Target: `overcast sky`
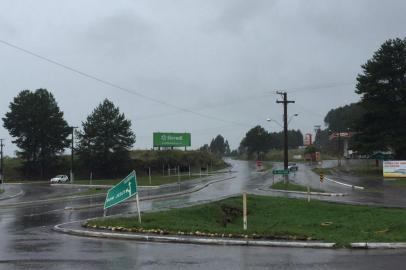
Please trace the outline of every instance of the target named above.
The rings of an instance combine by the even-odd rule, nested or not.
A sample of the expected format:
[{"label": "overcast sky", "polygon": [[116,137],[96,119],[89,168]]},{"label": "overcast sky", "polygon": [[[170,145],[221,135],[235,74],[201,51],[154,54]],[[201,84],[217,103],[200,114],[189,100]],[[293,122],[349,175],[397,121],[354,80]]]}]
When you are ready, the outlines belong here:
[{"label": "overcast sky", "polygon": [[[406,36],[406,1],[357,0],[315,1],[204,0],[144,1],[117,0],[113,1],[89,0],[84,1],[0,0],[0,116],[4,116],[12,99],[22,90],[45,88],[53,93],[69,125],[79,125],[105,97],[112,100],[131,121],[137,137],[134,149],[152,148],[152,131],[192,132],[192,148],[198,148],[220,133],[230,142],[231,148],[236,148],[247,131],[259,123],[270,131],[282,130],[275,122],[266,122],[268,116],[282,123],[282,106],[276,102],[275,90],[287,90],[289,99],[297,101],[289,107],[289,115],[300,114],[291,121],[290,128],[299,129],[304,133],[311,132],[314,125],[323,124],[324,115],[332,108],[356,101],[360,98],[354,93],[356,78],[362,66],[386,39]],[[9,43],[118,86],[113,87],[45,61],[1,43]],[[5,138],[6,154],[13,154],[15,150],[7,131],[0,125],[0,138]]]}]

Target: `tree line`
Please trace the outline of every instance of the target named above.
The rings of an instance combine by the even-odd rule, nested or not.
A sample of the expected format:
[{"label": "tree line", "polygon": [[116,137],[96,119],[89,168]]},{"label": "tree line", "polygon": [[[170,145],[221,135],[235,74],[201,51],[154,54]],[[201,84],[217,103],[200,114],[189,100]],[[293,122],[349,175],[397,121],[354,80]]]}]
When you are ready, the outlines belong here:
[{"label": "tree line", "polygon": [[[271,150],[281,150],[284,146],[284,135],[283,131],[279,132],[268,132],[262,127],[258,125],[248,131],[240,143],[238,150],[231,151],[227,140],[220,134],[213,138],[210,144],[205,144],[199,150],[211,152],[219,156],[226,156],[231,155],[233,156],[246,154],[249,156],[255,155],[255,158],[260,158],[262,153],[264,154]],[[288,130],[288,146],[290,149],[297,148],[303,145],[303,133],[299,130]]]},{"label": "tree line", "polygon": [[98,105],[82,124],[81,128],[73,134],[73,127],[69,126],[52,93],[45,89],[38,89],[34,91],[26,90],[20,92],[9,105],[9,110],[2,119],[4,128],[6,128],[19,149],[16,154],[22,161],[21,169],[24,175],[43,178],[48,177],[57,170],[63,160],[63,152],[71,145],[70,133],[78,138],[76,151],[79,158],[79,166],[89,171],[97,170],[104,176],[112,176],[128,171],[130,157],[129,152],[135,141],[135,134],[131,129],[131,123],[112,102],[106,99]]},{"label": "tree line", "polygon": [[397,38],[385,41],[381,46],[373,55],[362,67],[362,73],[357,76],[356,93],[362,97],[359,102],[330,110],[324,119],[326,128],[317,133],[316,140],[316,144],[320,147],[334,152],[341,150],[336,143],[328,140],[328,136],[333,132],[342,131],[351,131],[354,135],[350,142],[351,149],[357,150],[361,154],[369,155],[377,151],[391,151],[394,155],[396,159],[406,159],[406,46],[406,38],[403,39]]}]

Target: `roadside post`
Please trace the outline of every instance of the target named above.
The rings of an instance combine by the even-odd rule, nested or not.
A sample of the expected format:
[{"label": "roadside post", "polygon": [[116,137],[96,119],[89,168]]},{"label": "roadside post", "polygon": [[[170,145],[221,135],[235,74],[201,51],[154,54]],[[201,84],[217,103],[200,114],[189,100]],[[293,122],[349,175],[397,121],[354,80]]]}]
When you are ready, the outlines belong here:
[{"label": "roadside post", "polygon": [[109,189],[107,193],[104,205],[104,212],[103,216],[105,217],[107,213],[107,209],[120,203],[130,198],[135,195],[136,197],[138,217],[140,224],[141,222],[141,217],[139,204],[138,189],[136,175],[135,171],[132,171],[131,173],[116,185]]},{"label": "roadside post", "polygon": [[92,181],[93,175],[92,177],[92,172],[90,172],[90,185],[92,185]]},{"label": "roadside post", "polygon": [[180,168],[178,165],[177,169],[178,173],[178,184],[180,184]]},{"label": "roadside post", "polygon": [[247,195],[245,191],[243,194],[243,229],[246,230],[247,230]]},{"label": "roadside post", "polygon": [[310,193],[309,180],[307,183],[307,188],[308,198],[308,202],[310,202]]},{"label": "roadside post", "polygon": [[190,164],[188,165],[189,171],[189,179],[191,176],[191,168]]},{"label": "roadside post", "polygon": [[149,184],[150,186],[152,181],[151,180],[151,169],[149,166]]}]

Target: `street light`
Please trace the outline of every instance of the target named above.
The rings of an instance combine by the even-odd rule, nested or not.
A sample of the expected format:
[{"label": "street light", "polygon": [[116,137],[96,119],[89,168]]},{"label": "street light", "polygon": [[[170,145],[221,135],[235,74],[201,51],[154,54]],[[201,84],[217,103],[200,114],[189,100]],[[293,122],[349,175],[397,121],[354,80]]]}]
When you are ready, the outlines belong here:
[{"label": "street light", "polygon": [[[279,125],[279,126],[283,128],[283,125],[279,122],[276,120],[271,118],[267,118],[267,121],[270,122],[272,121]],[[289,118],[288,123],[289,124],[293,118],[293,117],[297,117],[299,114],[298,115],[297,113],[293,115]]]}]

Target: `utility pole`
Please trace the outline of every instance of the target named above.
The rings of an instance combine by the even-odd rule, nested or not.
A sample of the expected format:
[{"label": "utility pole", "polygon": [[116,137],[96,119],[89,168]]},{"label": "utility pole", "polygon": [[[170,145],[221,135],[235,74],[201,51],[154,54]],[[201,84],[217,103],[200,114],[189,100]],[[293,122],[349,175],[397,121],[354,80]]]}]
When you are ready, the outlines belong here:
[{"label": "utility pole", "polygon": [[[284,114],[283,118],[284,124],[284,170],[287,170],[288,168],[288,112],[287,114],[288,108],[288,104],[291,103],[295,103],[295,101],[289,101],[287,98],[287,92],[285,92],[277,91],[276,93],[282,96],[283,100],[281,101],[277,100],[276,103],[283,103],[284,109]],[[287,177],[284,179],[288,179]]]},{"label": "utility pole", "polygon": [[340,168],[341,164],[341,131],[338,131],[338,165]]},{"label": "utility pole", "polygon": [[3,146],[4,148],[3,140],[5,139],[0,139],[0,167],[1,165],[0,172],[0,176],[1,184],[4,184],[4,171],[3,154]]},{"label": "utility pole", "polygon": [[71,145],[71,161],[70,178],[70,182],[73,183],[74,174],[73,173],[74,154],[74,130],[79,127],[73,126],[69,127],[72,129],[72,133],[71,136],[72,134]]}]

